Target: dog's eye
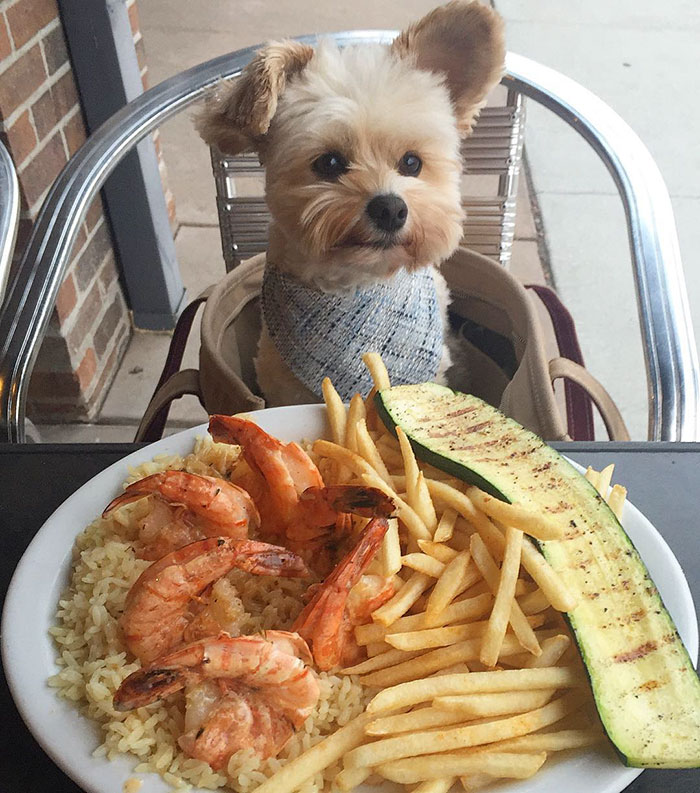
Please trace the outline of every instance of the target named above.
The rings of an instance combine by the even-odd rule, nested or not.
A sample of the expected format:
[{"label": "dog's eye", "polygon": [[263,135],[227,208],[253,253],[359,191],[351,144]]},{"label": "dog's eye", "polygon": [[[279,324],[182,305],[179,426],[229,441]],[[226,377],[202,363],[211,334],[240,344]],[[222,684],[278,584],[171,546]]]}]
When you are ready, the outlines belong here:
[{"label": "dog's eye", "polygon": [[312,166],[313,171],[322,179],[335,180],[337,179],[348,170],[349,166],[348,162],[344,156],[338,152],[332,151],[321,155],[313,161]]},{"label": "dog's eye", "polygon": [[406,152],[401,159],[398,166],[399,173],[405,176],[410,176],[414,177],[418,176],[422,168],[422,161],[418,155],[412,152]]}]

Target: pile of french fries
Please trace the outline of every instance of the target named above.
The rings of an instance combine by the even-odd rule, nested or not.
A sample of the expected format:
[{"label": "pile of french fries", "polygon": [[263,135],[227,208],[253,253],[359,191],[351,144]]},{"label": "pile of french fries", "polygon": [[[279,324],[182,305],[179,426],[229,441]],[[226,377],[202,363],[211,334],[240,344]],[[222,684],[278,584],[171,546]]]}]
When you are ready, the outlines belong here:
[{"label": "pile of french fries", "polygon": [[[312,448],[327,483],[355,482],[379,488],[392,498],[397,509],[371,571],[393,579],[396,590],[392,598],[373,613],[371,623],[355,627],[355,640],[367,650],[367,660],[342,670],[376,692],[363,714],[288,764],[257,789],[256,793],[290,793],[317,773],[343,760],[343,769],[334,779],[334,788],[346,792],[365,782],[388,780],[412,786],[413,793],[445,793],[457,783],[470,792],[499,779],[524,779],[536,774],[549,753],[592,745],[603,738],[584,671],[560,613],[574,608],[575,600],[529,538],[556,539],[563,531],[551,520],[515,504],[508,504],[416,460],[407,436],[397,427],[397,439],[385,429],[374,410],[373,393],[391,384],[380,356],[369,352],[363,358],[371,373],[375,387],[365,399],[356,394],[347,409],[328,379],[323,387],[333,441],[317,440]],[[586,476],[620,517],[626,493],[619,485],[610,489],[611,465],[601,473],[589,469]]]}]

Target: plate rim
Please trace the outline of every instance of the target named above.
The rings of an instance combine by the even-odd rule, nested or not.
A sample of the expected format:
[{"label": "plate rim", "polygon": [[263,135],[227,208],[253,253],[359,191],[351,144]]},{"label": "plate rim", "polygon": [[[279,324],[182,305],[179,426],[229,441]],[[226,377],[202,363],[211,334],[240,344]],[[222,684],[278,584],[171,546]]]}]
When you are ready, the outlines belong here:
[{"label": "plate rim", "polygon": [[[114,761],[94,757],[90,749],[85,757],[71,762],[72,753],[68,752],[68,759],[58,750],[49,730],[43,729],[37,713],[32,710],[31,688],[27,691],[21,672],[20,656],[16,651],[17,625],[14,616],[22,586],[27,582],[30,566],[45,544],[49,544],[53,523],[59,523],[70,510],[72,502],[78,502],[89,489],[100,490],[95,481],[113,479],[120,468],[123,472],[122,481],[128,466],[139,464],[163,453],[182,453],[165,451],[172,446],[182,447],[186,443],[207,432],[207,423],[184,430],[138,449],[111,464],[87,481],[63,501],[43,523],[25,549],[14,571],[6,593],[0,634],[2,657],[5,675],[15,706],[28,729],[41,748],[68,777],[92,793],[102,793],[103,786],[86,776],[80,767],[85,762],[107,763],[116,773],[125,758],[130,763],[123,780],[135,774],[134,756],[125,754]],[[697,616],[691,591],[681,565],[663,536],[645,515],[631,503],[627,502],[629,509],[645,524],[644,528],[659,545],[664,557],[664,563],[672,568],[678,602],[677,610],[687,622],[685,644],[691,659],[698,659],[698,633]],[[322,404],[268,408],[249,415],[253,418],[298,413],[316,414],[314,419],[317,424],[325,419],[325,409]],[[599,793],[620,793],[645,769],[628,767],[620,764],[618,781],[604,788]],[[159,775],[149,772],[143,780],[152,791],[172,790]],[[53,693],[57,706],[64,705],[91,727],[95,724],[80,712],[75,704],[60,699]],[[49,643],[53,652],[50,663],[55,664],[56,648],[48,634],[38,636],[37,648]],[[86,526],[77,521],[72,543],[66,551],[66,556],[72,549],[75,538]],[[563,455],[579,471],[585,470],[578,463]],[[193,793],[205,793],[202,789],[192,787]],[[65,554],[58,568],[63,571],[65,560]],[[507,789],[517,791],[517,787],[508,784]]]}]

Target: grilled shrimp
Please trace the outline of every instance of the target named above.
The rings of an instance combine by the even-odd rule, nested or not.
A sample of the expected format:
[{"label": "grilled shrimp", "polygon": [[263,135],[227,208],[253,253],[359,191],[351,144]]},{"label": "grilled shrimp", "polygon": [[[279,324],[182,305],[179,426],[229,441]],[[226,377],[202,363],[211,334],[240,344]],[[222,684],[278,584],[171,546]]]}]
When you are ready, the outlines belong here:
[{"label": "grilled shrimp", "polygon": [[242,445],[244,458],[250,470],[242,484],[251,494],[261,516],[261,534],[285,545],[301,555],[316,572],[325,576],[333,568],[339,549],[346,543],[351,525],[349,513],[367,517],[386,517],[394,511],[393,501],[377,488],[354,485],[340,485],[325,487],[320,472],[305,451],[296,443],[285,444],[271,436],[254,423],[238,417],[217,415],[210,418],[209,431],[215,441]]},{"label": "grilled shrimp", "polygon": [[154,496],[152,509],[141,523],[136,551],[139,557],[154,560],[197,540],[207,537],[228,537],[235,540],[248,538],[249,529],[256,530],[261,520],[252,498],[244,489],[219,478],[192,474],[185,471],[166,470],[146,477],[131,484],[104,509],[103,516],[124,505],[148,496]]},{"label": "grilled shrimp", "polygon": [[366,526],[356,545],[344,559],[340,561],[328,578],[318,587],[316,593],[298,617],[292,628],[309,642],[316,665],[324,671],[340,664],[347,665],[358,658],[358,648],[354,640],[354,627],[367,621],[371,613],[394,594],[393,584],[388,580],[375,575],[363,575],[374,557],[388,528],[388,521],[384,518],[373,518]]},{"label": "grilled shrimp", "polygon": [[284,631],[268,631],[263,635],[242,636],[235,638],[223,634],[186,645],[127,677],[114,696],[114,708],[120,711],[141,707],[168,696],[187,687],[185,733],[177,740],[187,755],[206,761],[215,769],[222,769],[233,752],[250,747],[263,759],[277,754],[312,712],[319,698],[319,684],[310,666],[311,656],[305,642],[298,634]]},{"label": "grilled shrimp", "polygon": [[185,638],[194,638],[191,631],[186,637],[187,629],[202,609],[202,597],[211,585],[235,567],[253,574],[292,577],[306,577],[310,574],[303,560],[295,553],[285,548],[251,540],[236,541],[226,538],[210,538],[190,544],[171,553],[149,566],[136,581],[127,595],[125,609],[120,619],[120,624],[127,647],[143,663],[147,663],[173,648]]}]

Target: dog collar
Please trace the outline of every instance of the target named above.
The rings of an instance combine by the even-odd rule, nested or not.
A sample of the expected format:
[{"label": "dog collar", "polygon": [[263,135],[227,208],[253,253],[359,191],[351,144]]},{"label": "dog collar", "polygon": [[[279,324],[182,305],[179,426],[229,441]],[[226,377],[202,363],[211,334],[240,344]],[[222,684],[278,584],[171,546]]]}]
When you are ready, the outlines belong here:
[{"label": "dog collar", "polygon": [[322,399],[322,379],[329,377],[343,400],[349,400],[356,391],[366,395],[372,386],[371,377],[361,359],[363,353],[371,351],[380,353],[386,365],[393,385],[423,382],[435,379],[442,355],[443,339],[442,324],[433,276],[428,267],[411,273],[403,269],[385,281],[375,285],[340,294],[332,294],[313,289],[268,263],[265,269],[262,286],[262,311],[271,339],[283,359],[295,375],[311,391]]}]

